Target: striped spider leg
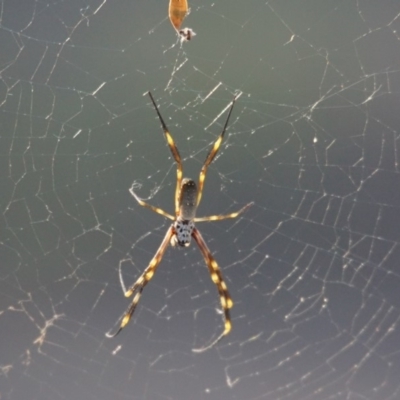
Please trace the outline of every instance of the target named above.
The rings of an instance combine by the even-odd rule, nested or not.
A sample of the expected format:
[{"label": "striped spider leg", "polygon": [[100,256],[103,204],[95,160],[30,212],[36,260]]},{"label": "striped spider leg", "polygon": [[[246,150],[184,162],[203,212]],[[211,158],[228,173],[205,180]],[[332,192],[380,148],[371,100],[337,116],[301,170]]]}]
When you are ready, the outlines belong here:
[{"label": "striped spider leg", "polygon": [[122,318],[119,329],[113,334],[107,333],[107,337],[114,337],[128,324],[134,312],[144,288],[154,275],[168,245],[185,247],[189,246],[192,237],[197,244],[208,267],[211,278],[218,290],[220,301],[224,314],[224,330],[218,337],[209,344],[201,348],[193,349],[194,352],[202,352],[214,346],[231,331],[232,324],[229,311],[233,304],[219,266],[211,253],[200,232],[195,226],[195,222],[216,221],[231,218],[235,218],[248,209],[253,203],[248,204],[238,211],[225,215],[215,215],[204,217],[196,217],[196,212],[202,196],[207,169],[217,154],[223,139],[232,112],[236,97],[233,100],[222,132],[214,143],[206,159],[200,172],[198,185],[191,179],[183,178],[183,169],[180,154],[170,133],[150,92],[148,92],[159,119],[168,145],[177,165],[177,182],[175,192],[175,216],[145,202],[137,196],[132,187],[130,189],[131,194],[139,204],[173,221],[166,234],[159,248],[147,267],[134,284],[126,290],[120,270],[120,279],[122,288],[126,297],[134,296],[131,304]]}]

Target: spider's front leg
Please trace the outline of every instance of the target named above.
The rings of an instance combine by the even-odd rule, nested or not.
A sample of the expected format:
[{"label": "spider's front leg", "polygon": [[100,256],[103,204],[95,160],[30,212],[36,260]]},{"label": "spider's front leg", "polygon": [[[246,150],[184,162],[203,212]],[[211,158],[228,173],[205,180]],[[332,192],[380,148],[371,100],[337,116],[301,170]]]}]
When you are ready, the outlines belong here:
[{"label": "spider's front leg", "polygon": [[233,307],[233,302],[229,294],[227,286],[223,279],[221,271],[216,261],[212,255],[201,234],[195,227],[193,233],[193,237],[202,253],[209,270],[210,275],[213,282],[217,287],[219,293],[221,305],[224,313],[224,331],[214,340],[209,344],[201,348],[192,349],[192,351],[198,353],[206,351],[216,345],[224,336],[228,335],[231,330],[232,326],[229,309]]},{"label": "spider's front leg", "polygon": [[175,234],[174,226],[171,225],[166,234],[159,248],[147,267],[141,275],[133,285],[129,289],[125,291],[125,286],[123,282],[122,276],[120,270],[120,275],[121,285],[124,291],[125,297],[130,297],[136,292],[131,304],[121,320],[120,327],[115,333],[111,334],[110,332],[106,333],[106,336],[112,338],[119,334],[122,329],[128,324],[133,314],[140,299],[142,292],[144,288],[154,275],[159,264],[169,244],[171,239]]}]

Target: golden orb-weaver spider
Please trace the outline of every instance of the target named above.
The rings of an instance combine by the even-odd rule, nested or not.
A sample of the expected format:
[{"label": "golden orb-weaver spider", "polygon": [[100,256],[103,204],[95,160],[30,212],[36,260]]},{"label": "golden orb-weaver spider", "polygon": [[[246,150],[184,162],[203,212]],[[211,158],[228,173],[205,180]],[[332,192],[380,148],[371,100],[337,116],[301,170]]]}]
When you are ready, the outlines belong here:
[{"label": "golden orb-weaver spider", "polygon": [[148,92],[162,126],[166,140],[177,165],[177,181],[175,193],[175,217],[161,209],[153,206],[145,202],[137,196],[132,187],[130,189],[131,194],[139,204],[173,221],[166,234],[159,248],[147,267],[134,284],[127,291],[120,272],[120,280],[125,297],[129,297],[136,293],[130,305],[122,319],[118,330],[113,334],[107,333],[107,337],[115,337],[129,322],[134,312],[144,288],[152,278],[169,244],[185,247],[189,246],[192,237],[197,243],[208,267],[211,278],[218,290],[222,307],[224,312],[224,331],[206,347],[192,350],[196,352],[202,352],[212,347],[230,332],[232,326],[229,309],[234,305],[227,288],[218,265],[199,231],[195,226],[194,222],[215,221],[236,217],[250,207],[253,203],[248,204],[238,211],[225,215],[216,215],[199,218],[195,216],[197,208],[201,200],[207,169],[216,156],[221,144],[232,112],[236,97],[233,100],[222,132],[213,145],[206,159],[200,172],[198,186],[192,179],[182,178],[183,170],[180,154],[152,96],[151,92]]}]

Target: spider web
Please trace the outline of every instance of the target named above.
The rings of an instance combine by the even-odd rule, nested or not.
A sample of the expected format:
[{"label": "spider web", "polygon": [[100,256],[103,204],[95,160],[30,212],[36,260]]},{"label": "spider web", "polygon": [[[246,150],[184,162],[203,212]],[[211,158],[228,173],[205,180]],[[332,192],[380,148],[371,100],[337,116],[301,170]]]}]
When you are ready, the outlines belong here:
[{"label": "spider web", "polygon": [[[379,400],[400,398],[400,269],[400,176],[399,172],[400,6],[396,1],[348,0],[268,1],[190,0],[191,13],[183,23],[198,33],[191,42],[181,44],[167,18],[168,1],[58,0],[0,0],[1,227],[0,232],[0,399],[212,399]],[[231,334],[209,351],[196,355],[191,349],[205,345],[223,330],[218,294],[195,244],[185,250],[168,249],[154,278],[145,290],[131,323],[114,340],[104,337],[128,306],[119,282],[119,269],[127,286],[143,271],[158,247],[170,222],[137,204],[128,191],[131,186],[149,203],[172,213],[176,168],[148,97],[141,96],[151,89],[183,157],[185,176],[197,177],[209,148],[225,122],[227,108],[235,93],[241,93],[218,157],[209,168],[199,216],[233,212],[253,200],[255,204],[239,219],[197,224],[221,268],[234,302]]]}]

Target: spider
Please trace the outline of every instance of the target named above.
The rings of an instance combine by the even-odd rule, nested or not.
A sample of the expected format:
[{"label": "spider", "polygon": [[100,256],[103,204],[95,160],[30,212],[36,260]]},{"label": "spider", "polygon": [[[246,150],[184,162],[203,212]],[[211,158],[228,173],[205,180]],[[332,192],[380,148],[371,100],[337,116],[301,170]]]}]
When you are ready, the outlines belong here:
[{"label": "spider", "polygon": [[190,245],[191,237],[196,242],[208,267],[211,278],[218,290],[224,317],[224,330],[217,338],[203,348],[193,349],[194,352],[202,352],[214,346],[231,331],[232,324],[229,310],[234,306],[218,265],[199,231],[195,226],[195,222],[215,221],[230,218],[235,218],[250,207],[253,203],[248,204],[238,211],[225,215],[216,215],[204,217],[196,217],[196,211],[201,199],[206,175],[208,167],[214,159],[221,145],[237,96],[233,100],[222,132],[213,145],[200,171],[198,186],[192,179],[182,178],[183,172],[181,156],[152,96],[151,92],[148,92],[161,124],[168,145],[177,164],[177,180],[175,194],[175,216],[145,202],[137,196],[132,187],[130,189],[131,194],[139,204],[173,221],[168,229],[160,246],[148,266],[131,287],[126,290],[120,270],[120,279],[122,288],[126,297],[134,296],[131,304],[122,318],[119,329],[113,334],[107,333],[107,337],[115,337],[129,322],[140,299],[143,290],[154,275],[159,264],[169,244],[175,246],[186,247]]}]

